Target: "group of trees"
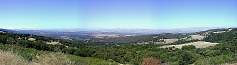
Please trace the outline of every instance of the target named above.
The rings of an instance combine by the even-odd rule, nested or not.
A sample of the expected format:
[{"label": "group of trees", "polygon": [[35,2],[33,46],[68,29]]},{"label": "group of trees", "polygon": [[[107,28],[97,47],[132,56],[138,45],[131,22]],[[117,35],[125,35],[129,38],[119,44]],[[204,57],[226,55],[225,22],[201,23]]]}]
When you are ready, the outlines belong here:
[{"label": "group of trees", "polygon": [[231,32],[217,33],[211,33],[208,35],[209,36],[204,39],[205,41],[214,42],[223,42],[236,41],[237,37],[237,32],[235,31],[229,31]]}]

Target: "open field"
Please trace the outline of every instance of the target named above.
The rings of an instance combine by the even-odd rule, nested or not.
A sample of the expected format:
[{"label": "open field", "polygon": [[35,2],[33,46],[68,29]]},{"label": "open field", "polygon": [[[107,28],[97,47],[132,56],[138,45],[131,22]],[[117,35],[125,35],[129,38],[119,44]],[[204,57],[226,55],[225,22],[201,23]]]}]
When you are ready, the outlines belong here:
[{"label": "open field", "polygon": [[192,45],[193,45],[197,48],[205,48],[217,45],[218,44],[220,43],[214,43],[202,41],[196,41],[198,42],[193,42],[184,44],[176,45],[166,45],[159,48],[166,48],[173,47],[181,49],[183,46]]}]

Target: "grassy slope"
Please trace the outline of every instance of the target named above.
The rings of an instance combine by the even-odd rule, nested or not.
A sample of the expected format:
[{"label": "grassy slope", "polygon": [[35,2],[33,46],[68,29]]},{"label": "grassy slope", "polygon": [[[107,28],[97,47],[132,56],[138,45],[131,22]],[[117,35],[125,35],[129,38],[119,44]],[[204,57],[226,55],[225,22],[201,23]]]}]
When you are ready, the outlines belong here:
[{"label": "grassy slope", "polygon": [[[0,45],[0,55],[1,57],[0,64],[7,65],[119,65],[115,62],[110,62],[108,61],[95,58],[86,57],[82,57],[71,55],[61,53],[57,52],[40,51],[33,49],[19,47],[15,46],[7,45]],[[5,60],[2,60],[3,57],[5,57]]]}]

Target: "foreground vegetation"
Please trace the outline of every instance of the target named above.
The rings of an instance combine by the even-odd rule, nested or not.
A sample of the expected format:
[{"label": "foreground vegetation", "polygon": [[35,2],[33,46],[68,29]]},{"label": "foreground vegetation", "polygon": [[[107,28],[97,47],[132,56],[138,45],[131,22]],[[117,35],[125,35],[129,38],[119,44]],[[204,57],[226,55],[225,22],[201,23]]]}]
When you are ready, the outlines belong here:
[{"label": "foreground vegetation", "polygon": [[119,64],[115,62],[111,62],[104,60],[95,58],[87,57],[83,57],[72,55],[62,53],[58,52],[41,51],[35,50],[37,49],[24,48],[16,46],[8,45],[0,45],[0,63],[2,65],[117,65]]}]

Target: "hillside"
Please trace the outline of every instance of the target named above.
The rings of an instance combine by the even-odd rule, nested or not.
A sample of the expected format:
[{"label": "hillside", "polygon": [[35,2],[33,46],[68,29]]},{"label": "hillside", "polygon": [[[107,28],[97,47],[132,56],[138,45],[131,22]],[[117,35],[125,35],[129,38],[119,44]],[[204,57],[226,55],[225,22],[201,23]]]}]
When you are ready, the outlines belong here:
[{"label": "hillside", "polygon": [[[118,63],[112,61],[108,61],[101,59],[90,57],[83,57],[76,55],[63,52],[63,48],[64,49],[68,48],[69,43],[65,43],[68,42],[68,41],[46,37],[33,35],[27,34],[18,34],[3,30],[5,31],[0,32],[0,64],[3,65],[118,65]],[[57,42],[57,44],[47,44],[50,42]]]},{"label": "hillside", "polygon": [[[0,41],[1,45],[0,46],[1,54],[0,56],[8,58],[6,54],[10,54],[9,57],[10,61],[4,61],[0,60],[0,64],[6,63],[13,62],[21,60],[22,65],[26,64],[35,65],[33,64],[44,65],[61,65],[59,64],[68,65],[119,65],[117,64],[124,65],[188,65],[192,64],[197,65],[210,65],[231,64],[237,62],[237,43],[237,30],[233,29],[224,29],[226,30],[204,31],[195,33],[183,34],[176,34],[170,33],[154,35],[146,37],[147,36],[139,36],[143,39],[139,42],[148,42],[148,44],[99,44],[95,42],[88,42],[75,40],[55,39],[55,38],[26,34],[11,33],[4,31],[0,33]],[[167,39],[179,39],[168,44],[153,44],[156,42],[167,42]],[[168,45],[182,45],[178,47],[173,46],[162,48],[161,47]],[[211,46],[199,47],[201,45],[209,45]],[[49,60],[53,62],[50,62],[44,60]],[[148,41],[142,41],[148,39]],[[10,60],[14,58],[16,60]],[[220,32],[222,33],[215,33]],[[202,43],[199,42],[202,41]],[[211,45],[214,44],[216,45]]]},{"label": "hillside", "polygon": [[117,63],[115,62],[111,62],[100,59],[87,57],[83,57],[72,55],[66,54],[59,52],[53,52],[43,51],[39,51],[35,49],[25,48],[15,46],[7,45],[0,45],[0,64],[3,65],[117,65]]}]

